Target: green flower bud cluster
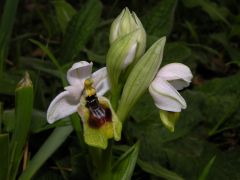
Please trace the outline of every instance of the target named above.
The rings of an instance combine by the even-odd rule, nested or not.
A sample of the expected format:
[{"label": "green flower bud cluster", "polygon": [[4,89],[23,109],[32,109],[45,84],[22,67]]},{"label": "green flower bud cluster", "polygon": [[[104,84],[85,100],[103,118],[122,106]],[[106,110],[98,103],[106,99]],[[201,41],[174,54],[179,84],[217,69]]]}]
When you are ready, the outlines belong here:
[{"label": "green flower bud cluster", "polygon": [[137,101],[143,94],[147,89],[154,78],[160,66],[162,59],[164,47],[166,39],[164,36],[157,41],[145,52],[146,44],[146,33],[142,24],[135,13],[131,13],[128,8],[125,8],[117,18],[113,22],[111,26],[110,33],[110,47],[106,59],[108,75],[110,83],[111,88],[112,98],[113,107],[117,110],[117,114],[120,120],[123,121],[125,120],[129,112]]},{"label": "green flower bud cluster", "polygon": [[119,81],[120,76],[122,72],[128,68],[131,64],[135,64],[140,57],[142,56],[145,51],[146,43],[146,33],[140,21],[134,12],[132,14],[126,7],[117,18],[113,22],[111,26],[110,32],[110,36],[109,40],[110,42],[110,46],[109,50],[107,54],[106,61],[108,69],[108,73],[113,75],[109,77],[113,94],[117,95],[117,89],[121,88],[121,84]]}]

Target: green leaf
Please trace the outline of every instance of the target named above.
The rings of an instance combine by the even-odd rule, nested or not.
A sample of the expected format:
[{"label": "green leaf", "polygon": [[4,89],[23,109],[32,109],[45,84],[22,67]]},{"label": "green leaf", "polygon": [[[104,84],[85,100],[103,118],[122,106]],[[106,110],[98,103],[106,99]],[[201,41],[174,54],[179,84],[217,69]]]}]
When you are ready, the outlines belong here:
[{"label": "green leaf", "polygon": [[9,44],[11,34],[15,19],[15,16],[19,0],[8,0],[6,1],[5,2],[4,11],[2,17],[0,27],[0,77],[2,76],[3,72],[4,63],[7,56],[8,50],[8,42]]},{"label": "green leaf", "polygon": [[30,68],[36,71],[41,71],[41,72],[49,74],[56,77],[61,78],[61,73],[57,70],[56,69],[52,63],[51,62],[36,58],[28,57],[20,57],[20,65],[24,67],[21,68]]},{"label": "green leaf", "polygon": [[18,169],[18,167],[21,161],[23,153],[24,146],[26,145],[27,138],[30,128],[32,114],[33,104],[33,87],[28,72],[27,74],[26,72],[24,77],[19,83],[16,90],[16,107],[15,116],[14,129],[11,140],[11,154],[10,175],[10,179],[14,180],[16,177]]},{"label": "green leaf", "polygon": [[151,35],[155,35],[159,37],[166,36],[168,36],[170,33],[171,32],[174,20],[174,16],[177,3],[177,0],[162,0],[155,4],[152,9],[149,9],[147,14],[143,19],[142,21],[144,26],[146,29],[147,33]]},{"label": "green leaf", "polygon": [[[46,118],[46,113],[43,112],[38,110],[33,109],[32,115],[32,119],[33,119],[31,122],[30,131],[33,133],[38,133],[42,131],[57,127],[66,126],[70,124],[70,118],[65,118],[60,121],[55,122],[57,123],[52,124],[48,124]],[[15,131],[14,130],[14,123],[15,115],[15,111],[14,109],[12,110],[5,110],[3,113],[3,117],[4,131],[11,132]]]},{"label": "green leaf", "polygon": [[220,53],[216,50],[213,48],[212,47],[201,44],[195,44],[189,43],[185,43],[187,46],[198,49],[198,50],[201,49],[205,51],[213,54],[217,56],[220,56]]},{"label": "green leaf", "polygon": [[46,53],[52,62],[57,68],[60,72],[61,71],[61,67],[58,62],[56,58],[53,54],[49,48],[40,42],[32,39],[30,39],[31,42],[36,45],[42,50],[43,50],[44,53]]},{"label": "green leaf", "polygon": [[186,110],[182,111],[177,124],[176,125],[174,133],[169,132],[162,124],[159,115],[159,110],[154,104],[152,97],[147,93],[143,96],[140,99],[132,111],[131,116],[135,121],[127,121],[128,125],[128,129],[127,132],[129,136],[137,138],[144,142],[145,145],[141,147],[145,151],[152,151],[152,153],[148,155],[145,154],[145,156],[152,156],[154,157],[159,155],[158,151],[158,147],[161,147],[162,143],[173,141],[183,137],[193,130],[202,119],[203,114],[202,107],[204,107],[206,98],[205,98],[203,93],[198,92],[194,91],[187,91],[184,93],[184,97],[187,103],[188,107]]},{"label": "green leaf", "polygon": [[179,176],[179,175],[174,172],[167,169],[163,167],[159,164],[155,163],[150,163],[143,161],[139,159],[138,160],[137,162],[140,167],[145,171],[158,177],[165,178],[163,179],[179,180],[183,180],[183,178]]},{"label": "green leaf", "polygon": [[191,49],[187,47],[184,43],[180,42],[175,42],[173,43],[167,43],[166,46],[163,59],[163,65],[170,63],[177,62],[182,62],[189,57],[192,53],[191,54]]},{"label": "green leaf", "polygon": [[56,13],[58,22],[59,22],[62,32],[64,33],[68,23],[71,19],[77,12],[76,11],[71,5],[72,4],[70,4],[63,0],[56,0],[53,2],[55,9]]},{"label": "green leaf", "polygon": [[229,22],[228,21],[225,16],[227,16],[228,12],[228,10],[224,7],[220,7],[214,2],[212,2],[208,0],[185,0],[183,1],[185,5],[186,6],[192,8],[198,6],[200,6],[204,12],[205,11],[212,19],[213,20],[221,21],[223,22],[229,27],[231,26]]},{"label": "green leaf", "polygon": [[106,56],[105,55],[101,55],[96,53],[95,52],[88,49],[84,49],[84,51],[87,55],[89,60],[91,60],[93,62],[98,63],[104,65],[106,62]]},{"label": "green leaf", "polygon": [[[216,155],[216,159],[209,172],[208,179],[238,179],[239,175],[238,170],[240,162],[239,157],[239,148],[237,144],[238,138],[237,134],[239,129],[240,111],[239,112],[240,91],[236,91],[240,88],[240,76],[238,74],[231,76],[209,80],[197,88],[181,92],[188,105],[187,109],[183,110],[173,133],[168,132],[161,124],[159,117],[159,110],[155,107],[150,95],[142,96],[131,113],[131,120],[126,122],[126,132],[129,142],[139,138],[144,146],[141,146],[139,157],[140,159],[149,163],[153,166],[158,165],[166,167],[170,170],[175,172],[186,179],[198,179],[204,168],[211,158]],[[223,132],[208,139],[208,131],[220,122],[222,117],[224,120],[220,124],[216,131]],[[232,130],[230,131],[225,131],[224,127]],[[226,137],[227,133],[231,134]],[[220,146],[221,150],[218,149]]]},{"label": "green leaf", "polygon": [[191,36],[195,41],[199,41],[199,37],[197,31],[196,30],[196,26],[190,22],[189,21],[185,21],[185,26],[188,30],[190,32]]},{"label": "green leaf", "polygon": [[209,16],[214,20],[218,20],[223,22],[230,27],[231,26],[227,19],[224,16],[226,9],[219,7],[218,7],[216,3],[208,1],[202,0],[198,0],[199,4],[206,13],[208,13]]},{"label": "green leaf", "polygon": [[55,129],[45,142],[34,156],[30,161],[27,167],[23,172],[19,178],[19,180],[22,180],[31,179],[32,177],[43,164],[60,146],[63,143],[73,130],[71,126],[67,126],[63,127],[59,127]]},{"label": "green leaf", "polygon": [[3,105],[3,104],[0,100],[0,134],[2,131],[3,117],[3,110],[4,112]]},{"label": "green leaf", "polygon": [[0,173],[0,179],[5,180],[3,179],[8,179],[8,175],[9,159],[9,135],[7,134],[0,134],[0,160],[1,164]]},{"label": "green leaf", "polygon": [[1,94],[10,95],[14,95],[17,82],[18,82],[19,78],[18,76],[13,75],[6,73],[4,73],[3,76],[0,77],[0,92]]},{"label": "green leaf", "polygon": [[132,176],[136,163],[138,156],[139,149],[140,145],[140,142],[137,142],[127,151],[121,156],[114,166],[112,171],[113,175],[113,178],[111,179],[124,180],[130,180]]},{"label": "green leaf", "polygon": [[101,14],[102,9],[102,5],[100,1],[98,0],[89,0],[76,15],[72,18],[67,27],[62,47],[61,62],[62,63],[64,64],[68,62],[73,60],[84,47],[87,42],[92,35],[99,22]]},{"label": "green leaf", "polygon": [[239,50],[231,46],[229,42],[229,38],[228,38],[226,33],[216,33],[211,35],[211,38],[221,44],[228,53],[231,59],[231,63],[236,63],[239,67],[240,65],[240,54]]},{"label": "green leaf", "polygon": [[233,116],[239,108],[240,102],[240,92],[235,90],[240,88],[239,87],[240,83],[240,78],[239,74],[238,74],[224,78],[217,78],[213,80],[209,81],[202,86],[196,89],[198,90],[204,93],[205,93],[205,97],[207,98],[205,105],[206,108],[203,109],[203,115],[207,117],[205,121],[210,125],[210,128],[209,135],[213,135],[220,132],[219,129],[220,127],[223,131],[224,129],[223,124],[228,123],[235,122],[236,126],[240,126],[239,125],[238,121],[234,121]]},{"label": "green leaf", "polygon": [[213,156],[204,168],[203,171],[199,177],[198,180],[206,180],[210,170],[215,160],[216,156],[214,156],[214,158]]},{"label": "green leaf", "polygon": [[31,39],[30,41],[34,44],[36,45],[43,50],[43,52],[47,54],[47,55],[50,59],[54,65],[55,65],[59,72],[60,74],[61,72],[61,79],[64,86],[68,83],[66,83],[65,75],[62,68],[59,64],[59,63],[56,58],[53,54],[50,49],[38,41]]},{"label": "green leaf", "polygon": [[[234,150],[226,151],[217,153],[216,156],[217,157],[211,167],[211,171],[209,171],[207,179],[225,180],[228,179],[230,180],[235,179],[239,179],[240,175],[239,169],[240,169],[239,147]],[[216,150],[215,154],[217,152]],[[210,157],[208,160],[209,161]]]},{"label": "green leaf", "polygon": [[15,118],[15,111],[13,110],[5,110],[3,113],[2,118],[2,122],[4,126],[4,131],[9,132],[13,132],[14,128]]}]

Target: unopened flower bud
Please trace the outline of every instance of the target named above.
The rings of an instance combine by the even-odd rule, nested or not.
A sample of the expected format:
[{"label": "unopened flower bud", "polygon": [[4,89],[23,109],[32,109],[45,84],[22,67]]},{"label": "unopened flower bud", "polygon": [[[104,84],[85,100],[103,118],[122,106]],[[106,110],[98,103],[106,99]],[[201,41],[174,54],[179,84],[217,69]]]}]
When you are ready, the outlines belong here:
[{"label": "unopened flower bud", "polygon": [[111,44],[118,39],[138,29],[139,29],[140,34],[139,32],[137,40],[138,44],[137,47],[137,51],[136,53],[138,58],[144,53],[146,45],[146,33],[142,24],[135,13],[131,13],[128,8],[125,8],[121,13],[113,22],[111,26],[110,33],[110,37],[109,39]]}]

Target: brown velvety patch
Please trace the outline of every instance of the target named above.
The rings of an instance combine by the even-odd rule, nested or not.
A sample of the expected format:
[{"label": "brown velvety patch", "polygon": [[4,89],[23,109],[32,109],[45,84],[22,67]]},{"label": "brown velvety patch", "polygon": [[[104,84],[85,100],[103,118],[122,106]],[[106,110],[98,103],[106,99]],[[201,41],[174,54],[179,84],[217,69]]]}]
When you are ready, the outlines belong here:
[{"label": "brown velvety patch", "polygon": [[99,128],[103,126],[106,122],[111,122],[112,120],[112,114],[110,108],[103,105],[99,103],[97,96],[93,95],[95,96],[89,96],[86,98],[86,102],[87,100],[86,106],[89,110],[90,115],[89,118],[88,122],[90,127],[95,128]]}]

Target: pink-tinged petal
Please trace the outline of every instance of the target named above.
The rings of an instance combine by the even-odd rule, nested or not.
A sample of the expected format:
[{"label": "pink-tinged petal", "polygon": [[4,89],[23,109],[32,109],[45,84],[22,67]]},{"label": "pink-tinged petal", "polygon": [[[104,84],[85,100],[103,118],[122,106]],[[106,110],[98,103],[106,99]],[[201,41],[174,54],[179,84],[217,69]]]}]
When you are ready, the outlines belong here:
[{"label": "pink-tinged petal", "polygon": [[92,78],[94,82],[93,86],[95,87],[97,92],[97,96],[101,96],[105,94],[110,89],[110,85],[108,79],[108,75],[106,67],[102,68],[92,74]]},{"label": "pink-tinged petal", "polygon": [[75,112],[76,112],[79,105],[79,99],[77,99],[68,91],[63,91],[65,92],[60,93],[51,103],[47,111],[47,122],[51,124],[58,120],[59,120]]},{"label": "pink-tinged petal", "polygon": [[179,63],[171,63],[166,65],[161,68],[157,75],[157,77],[161,77],[163,79],[167,81],[172,85],[178,90],[180,90],[188,86],[189,86],[190,83],[193,76],[189,67],[183,64]]},{"label": "pink-tinged petal", "polygon": [[173,112],[180,112],[181,110],[186,108],[186,103],[184,99],[183,98],[173,86],[166,81],[162,79],[159,77],[157,77],[151,84],[149,88],[150,93],[152,96],[154,100],[156,106],[160,109]]},{"label": "pink-tinged petal", "polygon": [[91,77],[92,67],[92,63],[93,62],[89,63],[85,61],[80,61],[80,62],[73,64],[73,66],[68,70],[67,75],[67,79],[70,85],[74,85],[83,84],[83,81],[88,78]]}]

